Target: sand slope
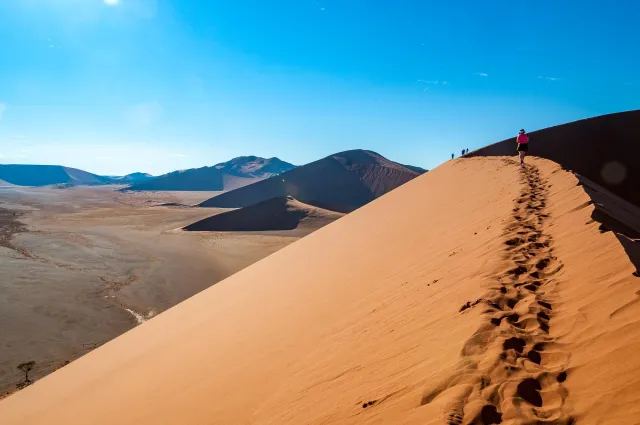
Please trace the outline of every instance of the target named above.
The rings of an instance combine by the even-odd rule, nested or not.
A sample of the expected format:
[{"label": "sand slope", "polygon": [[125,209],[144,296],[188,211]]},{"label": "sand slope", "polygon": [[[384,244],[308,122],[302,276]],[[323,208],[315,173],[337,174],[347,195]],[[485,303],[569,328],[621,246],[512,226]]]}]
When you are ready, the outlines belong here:
[{"label": "sand slope", "polygon": [[289,230],[296,229],[302,222],[306,227],[320,228],[341,217],[343,214],[330,211],[304,204],[290,197],[275,198],[250,206],[209,217],[184,227],[184,230],[193,231],[256,231]]},{"label": "sand slope", "polygon": [[599,223],[591,219],[593,204],[576,177],[548,160],[533,160],[526,169],[507,159],[474,158],[453,160],[259,262],[151,320],[0,403],[2,424],[376,424],[427,424],[536,423],[633,424],[640,415],[640,360],[635,354],[640,343],[638,281],[633,266],[613,232],[601,233]]},{"label": "sand slope", "polygon": [[292,196],[302,202],[323,208],[343,212],[350,212],[360,207],[420,175],[417,171],[391,161],[374,152],[361,150],[353,150],[335,154],[258,183],[216,196],[202,203],[202,207],[239,208],[259,203],[268,199]]},{"label": "sand slope", "polygon": [[[627,112],[605,115],[548,128],[530,133],[531,139],[530,154],[550,159],[608,189],[619,196],[640,207],[640,110]],[[514,133],[514,137],[467,154],[469,156],[477,156],[514,155],[516,146]]]},{"label": "sand slope", "polygon": [[263,179],[268,178],[295,168],[293,165],[276,158],[262,158],[254,156],[237,157],[229,161],[208,167],[176,171],[157,177],[145,182],[131,185],[127,190],[177,191],[216,191],[231,190],[248,185]]}]

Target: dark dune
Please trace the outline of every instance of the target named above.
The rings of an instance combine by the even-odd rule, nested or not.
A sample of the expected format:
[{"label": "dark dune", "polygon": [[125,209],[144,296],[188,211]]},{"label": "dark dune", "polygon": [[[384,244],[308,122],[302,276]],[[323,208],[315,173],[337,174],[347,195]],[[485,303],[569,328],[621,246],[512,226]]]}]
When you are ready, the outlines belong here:
[{"label": "dark dune", "polygon": [[317,229],[341,217],[343,214],[325,210],[301,203],[290,197],[282,197],[270,199],[254,205],[216,215],[197,222],[185,227],[184,230],[193,231],[259,231],[292,230],[297,228],[303,220],[310,227]]},{"label": "dark dune", "polygon": [[[556,126],[530,133],[531,139],[530,154],[549,159],[576,173],[586,177],[624,199],[640,207],[640,188],[637,184],[640,180],[640,110],[605,115]],[[472,152],[467,156],[493,156],[516,155],[515,131],[514,137]]]},{"label": "dark dune", "polygon": [[5,165],[0,165],[0,179],[11,184],[22,186],[42,186],[63,184],[76,185],[99,185],[112,183],[111,178],[96,175],[85,171],[68,167],[53,165],[34,165],[9,164]]},{"label": "dark dune", "polygon": [[250,184],[263,179],[268,178],[295,168],[295,166],[276,158],[267,159],[254,156],[246,156],[233,159],[227,162],[208,167],[176,171],[146,181],[131,185],[125,190],[146,191],[216,191],[230,190]]},{"label": "dark dune", "polygon": [[420,175],[421,173],[389,160],[374,152],[362,150],[353,150],[332,155],[260,182],[219,195],[200,204],[201,207],[241,208],[275,198],[293,197],[301,202],[330,210],[348,213],[364,205]]}]

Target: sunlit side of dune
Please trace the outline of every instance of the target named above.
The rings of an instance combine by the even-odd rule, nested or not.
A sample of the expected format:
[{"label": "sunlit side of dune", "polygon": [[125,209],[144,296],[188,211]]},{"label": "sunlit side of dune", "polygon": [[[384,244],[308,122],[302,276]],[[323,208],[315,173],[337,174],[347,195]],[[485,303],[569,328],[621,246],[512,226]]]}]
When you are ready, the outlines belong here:
[{"label": "sunlit side of dune", "polygon": [[531,168],[523,169],[510,159],[474,158],[452,161],[412,181],[173,308],[0,403],[0,417],[2,424],[302,424],[365,423],[452,424],[469,423],[482,415],[501,415],[503,423],[531,423],[537,420],[552,420],[559,424],[579,423],[630,424],[638,417],[640,359],[633,355],[640,342],[637,330],[639,278],[616,237],[611,232],[601,233],[597,222],[591,221],[592,204],[575,177],[550,161],[531,159]]}]

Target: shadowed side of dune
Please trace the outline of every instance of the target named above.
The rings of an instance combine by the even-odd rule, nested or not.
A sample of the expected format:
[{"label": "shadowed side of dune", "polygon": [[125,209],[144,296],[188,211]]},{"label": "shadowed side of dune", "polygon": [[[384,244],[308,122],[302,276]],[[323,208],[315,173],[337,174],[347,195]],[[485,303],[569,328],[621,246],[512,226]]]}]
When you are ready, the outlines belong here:
[{"label": "shadowed side of dune", "polygon": [[601,233],[611,232],[615,235],[625,252],[636,269],[636,276],[640,277],[640,208],[618,197],[604,188],[581,176],[578,176],[579,185],[582,186],[585,192],[591,199],[594,208],[591,219],[601,224],[599,229]]},{"label": "shadowed side of dune", "polygon": [[291,196],[304,203],[341,212],[348,213],[364,205],[420,175],[418,171],[413,170],[387,159],[376,153],[362,150],[354,150],[336,154],[297,168],[272,178],[235,190],[219,195],[200,204],[201,207],[240,208],[259,203],[272,198]]},{"label": "shadowed side of dune", "polygon": [[311,227],[319,228],[341,217],[341,214],[304,204],[289,197],[281,197],[267,200],[258,204],[236,210],[230,211],[204,219],[183,228],[188,231],[261,231],[292,230],[297,228],[304,219]]},{"label": "shadowed side of dune", "polygon": [[[580,174],[605,187],[617,195],[636,205],[640,205],[640,191],[636,185],[640,178],[640,110],[606,115],[565,124],[529,133],[531,137],[530,154],[553,160],[565,168]],[[472,152],[467,156],[495,156],[516,155],[515,134],[514,137]]]}]

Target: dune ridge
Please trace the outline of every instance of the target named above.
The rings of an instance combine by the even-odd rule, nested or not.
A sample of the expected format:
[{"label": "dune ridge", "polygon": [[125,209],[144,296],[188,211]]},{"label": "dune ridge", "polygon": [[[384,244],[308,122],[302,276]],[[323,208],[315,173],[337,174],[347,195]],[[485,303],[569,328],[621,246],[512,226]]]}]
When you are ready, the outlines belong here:
[{"label": "dune ridge", "polygon": [[86,423],[185,424],[393,424],[552,423],[634,423],[640,413],[640,361],[635,354],[640,338],[636,331],[640,309],[636,271],[612,231],[601,232],[600,224],[591,218],[595,207],[577,177],[549,160],[531,158],[525,170],[510,160],[491,158],[456,159],[410,182],[150,320],[0,403],[0,417],[8,424]]},{"label": "dune ridge", "polygon": [[[560,164],[567,169],[577,173],[602,186],[624,199],[640,207],[640,191],[637,186],[640,181],[640,145],[637,141],[640,133],[640,110],[610,114],[581,120],[543,129],[529,133],[531,137],[530,154],[549,159]],[[515,137],[485,147],[469,153],[467,157],[480,156],[507,156],[514,155],[516,146]]]}]

